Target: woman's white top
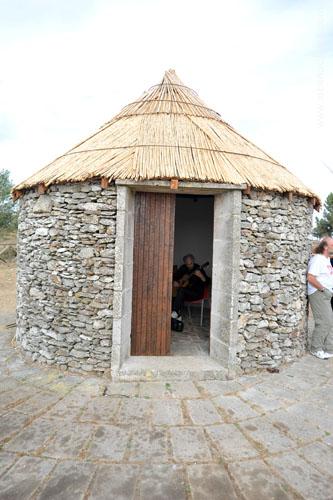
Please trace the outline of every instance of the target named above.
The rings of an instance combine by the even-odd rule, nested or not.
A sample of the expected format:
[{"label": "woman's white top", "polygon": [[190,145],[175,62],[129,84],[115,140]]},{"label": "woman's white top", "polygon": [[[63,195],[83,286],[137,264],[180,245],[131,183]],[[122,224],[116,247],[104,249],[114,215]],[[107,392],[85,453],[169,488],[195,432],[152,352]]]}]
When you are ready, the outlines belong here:
[{"label": "woman's white top", "polygon": [[[308,269],[308,273],[309,273],[316,277],[316,278],[321,285],[333,292],[333,268],[331,264],[330,259],[321,254],[316,254],[310,258]],[[308,287],[308,295],[310,295],[318,290],[308,282],[307,289]]]}]

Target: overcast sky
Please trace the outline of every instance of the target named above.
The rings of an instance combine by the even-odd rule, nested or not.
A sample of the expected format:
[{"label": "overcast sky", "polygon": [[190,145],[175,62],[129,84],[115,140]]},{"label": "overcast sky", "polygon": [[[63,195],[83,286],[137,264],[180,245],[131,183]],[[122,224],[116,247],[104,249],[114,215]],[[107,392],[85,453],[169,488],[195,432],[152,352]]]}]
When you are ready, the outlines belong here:
[{"label": "overcast sky", "polygon": [[108,120],[126,104],[140,96],[142,92],[160,81],[166,69],[174,68],[184,83],[196,90],[202,99],[236,129],[292,171],[324,199],[333,189],[333,2],[328,0],[102,0],[0,0],[0,168],[8,168],[15,183],[22,180],[67,150]]}]

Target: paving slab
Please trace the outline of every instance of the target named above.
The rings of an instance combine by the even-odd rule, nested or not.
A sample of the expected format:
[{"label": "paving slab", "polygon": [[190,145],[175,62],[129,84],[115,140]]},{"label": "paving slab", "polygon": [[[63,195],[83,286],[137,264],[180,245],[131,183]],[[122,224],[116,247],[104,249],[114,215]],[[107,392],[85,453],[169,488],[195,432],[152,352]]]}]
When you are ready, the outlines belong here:
[{"label": "paving slab", "polygon": [[1,476],[17,461],[19,457],[15,454],[0,450],[0,476]]},{"label": "paving slab", "polygon": [[18,372],[18,378],[22,379],[30,385],[39,388],[45,388],[50,384],[58,381],[63,378],[64,375],[59,373],[59,371],[52,369],[41,369],[37,370],[31,367],[31,368],[25,366]]},{"label": "paving slab", "polygon": [[188,410],[188,413],[194,425],[203,425],[214,424],[222,422],[222,418],[214,405],[210,400],[205,400],[197,399],[195,400],[190,400],[186,401],[186,405]]},{"label": "paving slab", "polygon": [[71,419],[78,419],[82,412],[89,398],[85,397],[81,397],[77,395],[69,395],[60,400],[47,411],[44,415],[50,418]]},{"label": "paving slab", "polygon": [[81,379],[81,383],[77,385],[76,389],[76,393],[90,397],[101,395],[106,389],[105,381],[102,379],[95,377],[88,377],[90,378]]},{"label": "paving slab", "polygon": [[314,407],[321,408],[331,413],[333,408],[333,386],[329,384],[325,384],[308,394],[303,400],[310,403]]},{"label": "paving slab", "polygon": [[189,399],[200,397],[200,394],[192,381],[170,381],[167,385],[168,392],[170,392],[172,396],[176,398]]},{"label": "paving slab", "polygon": [[197,385],[203,393],[211,397],[223,395],[232,394],[244,389],[244,386],[237,381],[231,380],[232,381],[225,380],[227,381],[217,380],[209,380],[205,381],[201,381],[197,383]]},{"label": "paving slab", "polygon": [[90,487],[87,497],[90,500],[105,500],[109,499],[124,500],[134,499],[136,485],[139,477],[140,469],[138,466],[126,464],[116,465],[111,464],[107,465],[99,466]]},{"label": "paving slab", "polygon": [[332,391],[333,387],[326,384],[319,388],[315,390],[310,393],[300,401],[296,402],[293,406],[295,409],[304,405],[308,408],[305,409],[311,408],[311,411],[316,410],[321,412],[323,409],[327,410],[327,413],[333,413],[333,393]]},{"label": "paving slab", "polygon": [[17,388],[17,379],[15,378],[5,377],[1,377],[0,382],[0,392],[1,394],[7,391],[9,391]]},{"label": "paving slab", "polygon": [[23,383],[29,381],[30,381],[30,377],[32,377],[36,375],[36,366],[30,366],[23,362],[18,365],[18,363],[16,366],[12,366],[10,363],[6,362],[6,376],[11,375],[13,371],[15,374],[15,378]]},{"label": "paving slab", "polygon": [[306,499],[312,500],[315,498],[322,500],[332,500],[333,496],[332,487],[332,481],[319,472],[318,472],[295,452],[290,452],[276,457],[272,457],[268,459],[268,463],[275,468],[279,475]]},{"label": "paving slab", "polygon": [[237,378],[237,381],[244,387],[250,387],[256,385],[257,385],[267,378],[267,375],[266,378],[263,374],[260,373],[256,374],[250,375],[252,374],[243,375]]},{"label": "paving slab", "polygon": [[184,472],[182,466],[174,465],[156,465],[144,466],[138,487],[138,494],[136,498],[144,500],[187,500],[187,486]]},{"label": "paving slab", "polygon": [[242,430],[244,434],[248,436],[251,440],[255,441],[269,454],[275,453],[296,447],[296,442],[288,437],[264,417],[258,417],[260,418],[252,419],[247,422],[242,422],[238,425]]},{"label": "paving slab", "polygon": [[144,382],[139,384],[139,397],[158,398],[172,397],[171,388],[171,383],[154,381],[152,382]]},{"label": "paving slab", "polygon": [[27,425],[29,421],[29,417],[22,413],[14,411],[9,411],[9,412],[2,414],[0,420],[0,442],[2,442],[20,430],[26,425]]},{"label": "paving slab", "polygon": [[93,436],[89,444],[89,447],[87,451],[87,457],[93,459],[106,459],[117,462],[123,460],[130,436],[128,430],[118,426],[112,425],[110,426],[99,426]]},{"label": "paving slab", "polygon": [[77,458],[84,449],[88,442],[90,437],[93,435],[95,429],[91,425],[78,423],[73,423],[69,421],[63,422],[58,428],[54,436],[46,446],[43,452],[43,455],[55,458]]},{"label": "paving slab", "polygon": [[261,460],[256,459],[242,462],[237,462],[230,464],[228,468],[230,473],[239,489],[244,499],[249,500],[289,500],[295,497],[294,496],[289,486],[284,480],[280,478]]},{"label": "paving slab", "polygon": [[50,407],[55,404],[59,399],[59,394],[54,394],[47,392],[41,392],[26,400],[20,404],[16,406],[16,410],[23,413],[30,415],[37,415],[42,413],[46,411]]},{"label": "paving slab", "polygon": [[[284,385],[280,386],[278,382],[274,383],[274,379],[270,379],[256,386],[256,388],[270,398],[274,397],[274,399],[280,401],[282,406],[287,406],[297,401],[302,398],[302,392],[298,391],[294,388],[285,386]],[[272,389],[272,384],[274,384],[274,389]]]},{"label": "paving slab", "polygon": [[[299,449],[299,454],[309,462],[315,466],[318,470],[324,474],[330,475],[333,479],[333,449],[332,445],[320,442],[315,442]],[[332,435],[330,439],[333,439]]]},{"label": "paving slab", "polygon": [[236,500],[238,496],[235,491],[230,478],[223,464],[196,464],[187,467],[191,493],[193,500]]},{"label": "paving slab", "polygon": [[127,397],[138,396],[138,383],[126,382],[128,383],[114,382],[112,383],[108,383],[106,387],[107,387],[106,394],[112,396]]},{"label": "paving slab", "polygon": [[333,413],[328,411],[323,411],[323,409],[315,404],[306,402],[301,402],[292,406],[289,411],[293,413],[297,418],[300,417],[306,420],[316,427],[320,428],[327,433],[333,434]]},{"label": "paving slab", "polygon": [[173,452],[176,460],[185,462],[190,461],[208,461],[212,459],[212,457],[203,429],[194,427],[174,427],[170,429]]},{"label": "paving slab", "polygon": [[83,499],[91,479],[96,469],[96,465],[88,463],[81,463],[70,461],[57,463],[50,476],[44,485],[40,487],[40,491],[36,496],[36,500],[52,500],[67,499],[74,500]]},{"label": "paving slab", "polygon": [[[293,376],[297,379],[302,380],[306,383],[310,383],[313,388],[317,382],[320,384],[322,383],[323,377],[329,377],[331,368],[330,362],[323,362],[323,361],[313,357],[310,355],[306,355],[300,362],[295,364],[291,364],[285,368],[284,373],[289,376]],[[306,377],[303,376],[306,372]]]},{"label": "paving slab", "polygon": [[12,409],[16,407],[21,403],[32,397],[35,393],[39,393],[37,389],[24,385],[18,385],[17,388],[6,392],[1,395],[0,402],[0,410]]},{"label": "paving slab", "polygon": [[235,422],[252,418],[258,417],[260,413],[252,408],[249,404],[246,403],[236,396],[218,396],[213,399],[215,404],[223,413],[226,418],[233,422]]},{"label": "paving slab", "polygon": [[133,425],[137,425],[148,420],[151,412],[152,404],[150,400],[142,398],[134,398],[132,399],[126,399],[121,401],[119,409],[117,413],[114,418],[116,423],[123,424]]},{"label": "paving slab", "polygon": [[79,421],[104,422],[111,422],[118,409],[119,409],[120,401],[119,399],[113,399],[108,396],[100,396],[94,398],[87,402],[85,406],[79,416]]},{"label": "paving slab", "polygon": [[35,453],[45,447],[52,437],[54,437],[61,424],[60,422],[56,422],[52,420],[42,419],[36,419],[33,423],[18,434],[7,443],[4,448],[11,451],[20,452],[30,452]]},{"label": "paving slab", "polygon": [[[321,379],[319,376],[312,377],[310,370],[303,370],[305,371],[293,373],[287,372],[282,375],[284,376],[280,378],[279,382],[285,386],[292,388],[304,394],[309,391],[313,390],[314,387],[320,384]],[[305,378],[304,373],[308,374]]]},{"label": "paving slab", "polygon": [[172,400],[168,399],[166,400],[159,400],[153,401],[152,412],[152,421],[153,425],[183,425],[183,416],[182,412],[181,403],[179,400]]},{"label": "paving slab", "polygon": [[69,393],[77,384],[77,383],[72,381],[70,376],[70,380],[65,379],[67,378],[62,378],[44,386],[44,389],[47,389],[48,391],[58,395],[59,396],[63,396]]},{"label": "paving slab", "polygon": [[293,411],[292,407],[287,410],[279,410],[269,415],[271,422],[283,432],[293,439],[297,439],[301,443],[312,441],[317,439],[325,435],[325,431],[312,423],[305,416]]},{"label": "paving slab", "polygon": [[238,393],[240,397],[248,402],[253,406],[258,407],[259,411],[263,412],[273,411],[279,409],[284,406],[285,402],[277,398],[272,394],[269,396],[262,391],[256,387],[252,387]]},{"label": "paving slab", "polygon": [[161,462],[159,463],[169,462],[170,458],[168,451],[167,433],[165,429],[161,428],[148,429],[140,428],[133,432],[129,448],[129,453],[128,460],[131,462]]},{"label": "paving slab", "polygon": [[1,500],[28,499],[37,489],[41,482],[52,470],[56,463],[55,461],[42,458],[30,457],[27,456],[20,458],[12,468],[0,478],[0,488]]},{"label": "paving slab", "polygon": [[250,442],[234,424],[223,424],[219,425],[206,427],[206,430],[211,440],[218,448],[221,458],[226,461],[231,461],[254,457],[258,456],[258,452],[254,445]]}]

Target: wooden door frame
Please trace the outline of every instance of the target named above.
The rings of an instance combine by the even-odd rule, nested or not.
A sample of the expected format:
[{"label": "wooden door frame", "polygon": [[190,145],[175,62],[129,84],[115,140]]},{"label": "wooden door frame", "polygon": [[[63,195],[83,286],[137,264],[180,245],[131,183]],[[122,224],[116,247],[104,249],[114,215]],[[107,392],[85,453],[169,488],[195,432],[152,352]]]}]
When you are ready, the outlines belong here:
[{"label": "wooden door frame", "polygon": [[238,300],[240,245],[240,225],[241,203],[243,185],[228,185],[220,184],[180,182],[177,190],[171,189],[169,181],[146,181],[135,183],[131,181],[116,181],[117,191],[117,211],[113,311],[111,374],[115,379],[119,376],[123,363],[130,357],[132,301],[134,225],[134,206],[135,190],[165,192],[176,194],[185,193],[198,195],[203,194],[209,194],[214,195],[214,224],[213,247],[212,285],[210,340],[210,356],[224,367],[232,378],[237,368],[236,363],[236,352],[238,340]]}]

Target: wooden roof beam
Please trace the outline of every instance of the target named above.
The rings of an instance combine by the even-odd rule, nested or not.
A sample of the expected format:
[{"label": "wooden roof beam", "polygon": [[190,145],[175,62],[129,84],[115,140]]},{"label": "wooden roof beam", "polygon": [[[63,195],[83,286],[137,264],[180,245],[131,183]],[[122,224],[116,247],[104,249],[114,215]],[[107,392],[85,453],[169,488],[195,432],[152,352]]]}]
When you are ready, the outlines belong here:
[{"label": "wooden roof beam", "polygon": [[108,178],[104,177],[101,177],[100,184],[102,189],[106,189],[108,188],[110,183]]},{"label": "wooden roof beam", "polygon": [[40,183],[39,185],[38,183],[37,189],[37,193],[41,195],[41,194],[45,194],[47,190],[47,188],[45,184],[44,183]]},{"label": "wooden roof beam", "polygon": [[247,185],[245,189],[242,190],[243,195],[245,195],[251,198],[251,189],[252,189],[250,185]]},{"label": "wooden roof beam", "polygon": [[170,189],[175,190],[177,190],[179,186],[179,182],[178,179],[171,179],[170,182]]},{"label": "wooden roof beam", "polygon": [[18,200],[23,194],[23,192],[18,190],[13,190],[12,193],[12,197],[14,202]]}]

